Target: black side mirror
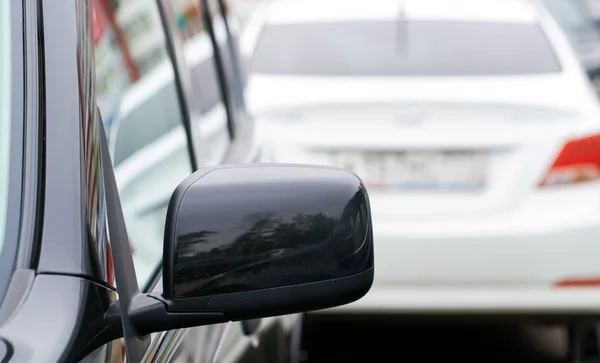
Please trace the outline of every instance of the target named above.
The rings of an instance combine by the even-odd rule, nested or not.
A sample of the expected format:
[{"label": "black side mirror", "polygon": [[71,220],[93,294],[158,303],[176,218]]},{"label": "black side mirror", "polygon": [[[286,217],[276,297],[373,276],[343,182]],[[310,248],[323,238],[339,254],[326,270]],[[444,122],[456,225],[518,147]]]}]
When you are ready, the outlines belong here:
[{"label": "black side mirror", "polygon": [[132,320],[140,333],[144,333],[220,322],[252,319],[333,307],[358,300],[368,292],[373,281],[374,267],[372,228],[368,195],[360,179],[352,173],[340,169],[320,166],[277,164],[216,166],[200,170],[183,181],[173,194],[168,208],[164,247],[163,292],[135,300],[131,310]]}]

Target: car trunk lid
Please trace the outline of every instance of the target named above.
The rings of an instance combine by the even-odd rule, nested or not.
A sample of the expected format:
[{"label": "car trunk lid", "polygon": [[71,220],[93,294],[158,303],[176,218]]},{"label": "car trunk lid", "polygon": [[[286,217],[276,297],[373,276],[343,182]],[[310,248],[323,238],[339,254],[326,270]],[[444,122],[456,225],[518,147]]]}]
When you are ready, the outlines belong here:
[{"label": "car trunk lid", "polygon": [[374,218],[441,216],[464,214],[494,213],[518,206],[537,184],[564,143],[577,129],[581,115],[569,109],[493,103],[469,103],[437,101],[400,104],[325,106],[305,107],[272,113],[264,117],[260,128],[281,144],[279,161],[317,163],[340,166],[354,171],[362,178],[370,192]]}]

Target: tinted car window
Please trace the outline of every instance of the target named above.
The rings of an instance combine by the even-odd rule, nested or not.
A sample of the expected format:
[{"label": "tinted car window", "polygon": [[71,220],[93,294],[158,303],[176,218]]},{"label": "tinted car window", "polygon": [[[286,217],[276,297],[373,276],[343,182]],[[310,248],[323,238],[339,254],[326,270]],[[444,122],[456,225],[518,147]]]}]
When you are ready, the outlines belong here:
[{"label": "tinted car window", "polygon": [[[181,125],[181,120],[177,117],[172,117],[172,115],[178,115],[180,111],[178,101],[176,95],[175,83],[170,80],[165,82],[157,89],[151,90],[144,101],[144,107],[134,106],[129,110],[123,112],[124,116],[118,126],[118,132],[115,132],[114,149],[114,159],[115,165],[119,165],[123,161],[130,157],[137,151],[157,140],[175,128]],[[138,93],[145,93],[146,90],[139,88]]]},{"label": "tinted car window", "polygon": [[[128,1],[94,2],[94,36],[96,54],[97,100],[109,137],[109,142],[126,223],[133,251],[134,264],[140,285],[145,285],[162,259],[163,237],[167,204],[172,192],[183,179],[191,173],[191,166],[183,124],[182,110],[176,91],[173,65],[167,55],[165,35],[155,0],[126,0]],[[115,19],[115,26],[111,25],[111,19]],[[102,4],[113,4],[106,7]]]},{"label": "tinted car window", "polygon": [[262,34],[255,52],[253,71],[258,73],[277,74],[379,76],[395,75],[410,76],[506,75],[517,74],[551,73],[560,71],[560,65],[549,42],[540,26],[533,24],[438,21],[400,21],[396,22],[357,22],[290,24],[268,26]]}]

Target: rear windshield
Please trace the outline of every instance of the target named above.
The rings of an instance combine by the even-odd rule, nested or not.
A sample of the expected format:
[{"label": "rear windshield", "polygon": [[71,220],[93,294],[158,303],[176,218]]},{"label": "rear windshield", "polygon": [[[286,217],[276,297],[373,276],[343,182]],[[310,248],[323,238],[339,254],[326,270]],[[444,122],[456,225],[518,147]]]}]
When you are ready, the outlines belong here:
[{"label": "rear windshield", "polygon": [[254,55],[253,72],[260,73],[290,75],[408,76],[508,75],[554,73],[560,71],[560,65],[549,42],[540,26],[536,24],[441,21],[382,21],[370,22],[309,23],[274,25],[267,27],[261,35]]}]

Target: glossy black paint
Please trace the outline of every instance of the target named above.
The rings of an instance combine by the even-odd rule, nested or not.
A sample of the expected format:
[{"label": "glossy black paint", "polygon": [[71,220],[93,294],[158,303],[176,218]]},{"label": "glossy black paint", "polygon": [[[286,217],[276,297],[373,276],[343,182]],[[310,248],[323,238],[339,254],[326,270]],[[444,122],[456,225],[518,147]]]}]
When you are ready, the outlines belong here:
[{"label": "glossy black paint", "polygon": [[[373,238],[368,195],[361,181],[355,174],[341,169],[321,166],[282,164],[255,164],[251,165],[226,165],[202,169],[185,179],[174,192],[169,204],[164,248],[163,291],[135,297],[126,309],[136,331],[140,334],[212,324],[290,314],[342,305],[359,299],[370,289],[374,276]],[[250,321],[245,327],[253,330]]]},{"label": "glossy black paint", "polygon": [[184,181],[174,194],[167,219],[172,233],[165,236],[165,258],[173,268],[173,286],[165,286],[165,292],[172,291],[174,298],[178,299],[272,288],[320,281],[349,276],[366,271],[373,266],[373,257],[369,205],[367,193],[359,178],[353,174],[339,169],[321,167],[262,164],[253,166],[219,167],[199,171]]},{"label": "glossy black paint", "polygon": [[220,166],[200,170],[184,180],[174,192],[169,205],[165,235],[163,294],[150,294],[156,301],[141,298],[132,309],[134,324],[144,325],[138,329],[154,331],[162,324],[172,325],[176,316],[181,324],[200,325],[222,320],[242,320],[295,313],[336,306],[357,300],[369,290],[373,279],[373,239],[368,195],[360,179],[355,175],[341,169],[309,165],[258,164]]}]

